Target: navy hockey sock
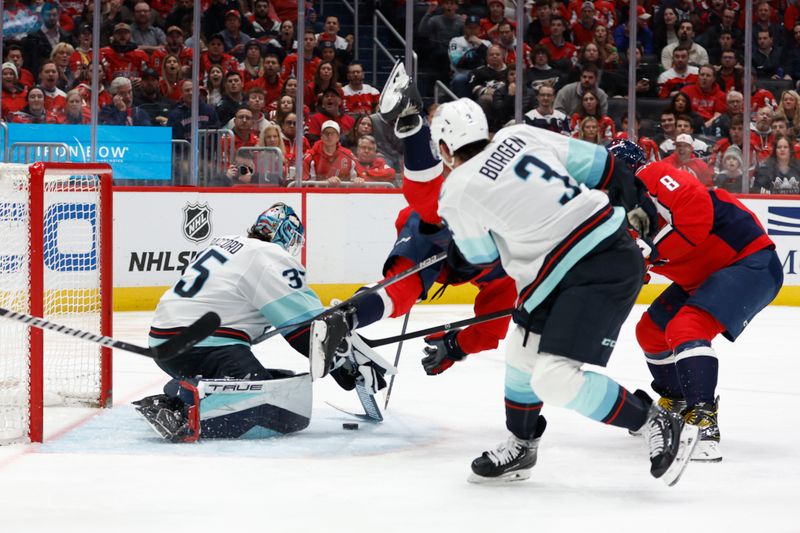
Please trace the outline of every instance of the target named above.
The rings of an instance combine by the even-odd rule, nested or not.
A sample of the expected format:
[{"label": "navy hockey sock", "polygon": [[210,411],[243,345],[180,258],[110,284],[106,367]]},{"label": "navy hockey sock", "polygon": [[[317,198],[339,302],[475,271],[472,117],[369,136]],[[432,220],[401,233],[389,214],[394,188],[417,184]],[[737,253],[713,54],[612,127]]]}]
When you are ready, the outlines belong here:
[{"label": "navy hockey sock", "polygon": [[646,420],[649,407],[644,401],[620,385],[617,398],[606,417],[600,421],[607,424],[625,428],[635,431],[641,428]]},{"label": "navy hockey sock", "polygon": [[[672,399],[683,399],[683,392],[677,370],[670,350],[661,353],[655,354],[646,353],[648,367],[653,378],[652,387],[655,392],[664,397]],[[659,362],[663,364],[656,364]]]},{"label": "navy hockey sock", "polygon": [[356,306],[357,327],[364,327],[382,319],[385,309],[383,300],[378,294],[374,293],[359,300]]},{"label": "navy hockey sock", "polygon": [[687,405],[692,406],[702,403],[714,404],[715,398],[715,391],[718,379],[718,362],[715,352],[708,341],[699,340],[685,343],[679,346],[676,350],[675,355],[677,372]]},{"label": "navy hockey sock", "polygon": [[507,429],[518,438],[525,440],[532,440],[535,436],[541,410],[543,403],[541,402],[530,404],[517,403],[505,397],[506,425]]},{"label": "navy hockey sock", "polygon": [[432,168],[441,162],[434,153],[431,144],[431,135],[429,125],[423,124],[422,128],[416,133],[403,139],[405,156],[404,161],[404,165],[407,170],[414,171],[424,171]]}]

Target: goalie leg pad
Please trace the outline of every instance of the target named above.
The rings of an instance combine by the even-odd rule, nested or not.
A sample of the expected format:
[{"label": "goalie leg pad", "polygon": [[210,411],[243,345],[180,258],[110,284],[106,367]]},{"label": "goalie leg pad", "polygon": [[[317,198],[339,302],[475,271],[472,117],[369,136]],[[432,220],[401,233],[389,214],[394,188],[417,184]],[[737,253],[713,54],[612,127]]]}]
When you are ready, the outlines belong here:
[{"label": "goalie leg pad", "polygon": [[265,381],[221,380],[200,380],[195,386],[199,400],[197,414],[201,438],[263,438],[292,433],[306,428],[310,422],[312,403],[311,377],[308,373],[295,376]]}]

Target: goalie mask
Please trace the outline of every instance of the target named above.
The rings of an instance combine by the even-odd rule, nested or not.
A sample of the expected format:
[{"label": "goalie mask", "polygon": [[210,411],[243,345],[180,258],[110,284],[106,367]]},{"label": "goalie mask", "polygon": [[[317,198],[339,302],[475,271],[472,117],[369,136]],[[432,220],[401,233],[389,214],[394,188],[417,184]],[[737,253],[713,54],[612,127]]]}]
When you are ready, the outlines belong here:
[{"label": "goalie mask", "polygon": [[259,215],[255,223],[249,230],[249,236],[280,245],[293,256],[298,256],[304,243],[304,226],[293,209],[285,204],[278,202]]}]

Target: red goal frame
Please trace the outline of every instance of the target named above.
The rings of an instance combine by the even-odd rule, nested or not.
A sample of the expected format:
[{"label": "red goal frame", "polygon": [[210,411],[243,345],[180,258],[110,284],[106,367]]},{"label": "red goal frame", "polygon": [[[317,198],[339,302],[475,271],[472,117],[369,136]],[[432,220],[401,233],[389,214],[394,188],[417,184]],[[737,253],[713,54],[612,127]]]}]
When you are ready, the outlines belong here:
[{"label": "red goal frame", "polygon": [[[29,192],[30,218],[29,232],[30,314],[40,317],[44,314],[45,281],[44,230],[44,184],[46,175],[98,175],[100,179],[100,215],[97,222],[102,229],[98,268],[100,272],[100,335],[112,337],[113,301],[112,259],[113,255],[113,234],[112,167],[106,164],[54,163],[37,162],[29,166],[30,187]],[[42,329],[30,328],[29,438],[31,442],[43,442],[44,394],[44,337]],[[112,352],[110,348],[100,347],[100,394],[98,400],[98,407],[110,407],[112,403]]]}]

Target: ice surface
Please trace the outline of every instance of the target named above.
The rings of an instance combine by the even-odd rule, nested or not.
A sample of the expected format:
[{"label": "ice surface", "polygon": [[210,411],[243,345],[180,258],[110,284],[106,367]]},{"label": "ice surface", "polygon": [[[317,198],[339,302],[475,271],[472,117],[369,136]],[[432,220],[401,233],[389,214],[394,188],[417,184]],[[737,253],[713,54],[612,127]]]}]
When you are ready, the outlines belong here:
[{"label": "ice surface", "polygon": [[[115,408],[108,410],[46,409],[46,443],[36,446],[15,445],[0,448],[0,530],[4,533],[51,532],[196,532],[214,529],[257,531],[372,532],[628,531],[635,532],[800,532],[800,393],[799,386],[800,309],[775,307],[761,313],[738,342],[715,341],[719,358],[723,463],[690,464],[681,482],[672,489],[651,478],[644,441],[562,409],[544,408],[549,424],[531,480],[503,486],[477,486],[466,483],[470,460],[506,438],[503,410],[503,359],[501,350],[468,358],[438,377],[426,377],[419,363],[422,340],[406,341],[385,423],[377,425],[361,423],[358,431],[343,431],[341,423],[353,421],[324,402],[358,409],[355,392],[345,393],[328,379],[315,385],[314,414],[310,428],[293,436],[257,441],[215,441],[178,445],[162,442],[131,407],[130,401],[159,392],[165,377],[150,360],[122,352],[114,354]],[[607,372],[629,388],[648,388],[649,376],[633,335],[633,326],[643,308],[637,307],[624,329]],[[414,308],[408,329],[413,330],[472,316],[468,306],[425,306]],[[150,313],[115,314],[115,338],[144,344]],[[266,364],[302,370],[304,361],[278,338],[256,347]],[[403,321],[394,320],[369,327],[364,335],[373,338],[397,334]],[[397,345],[378,348],[392,362]]]}]

